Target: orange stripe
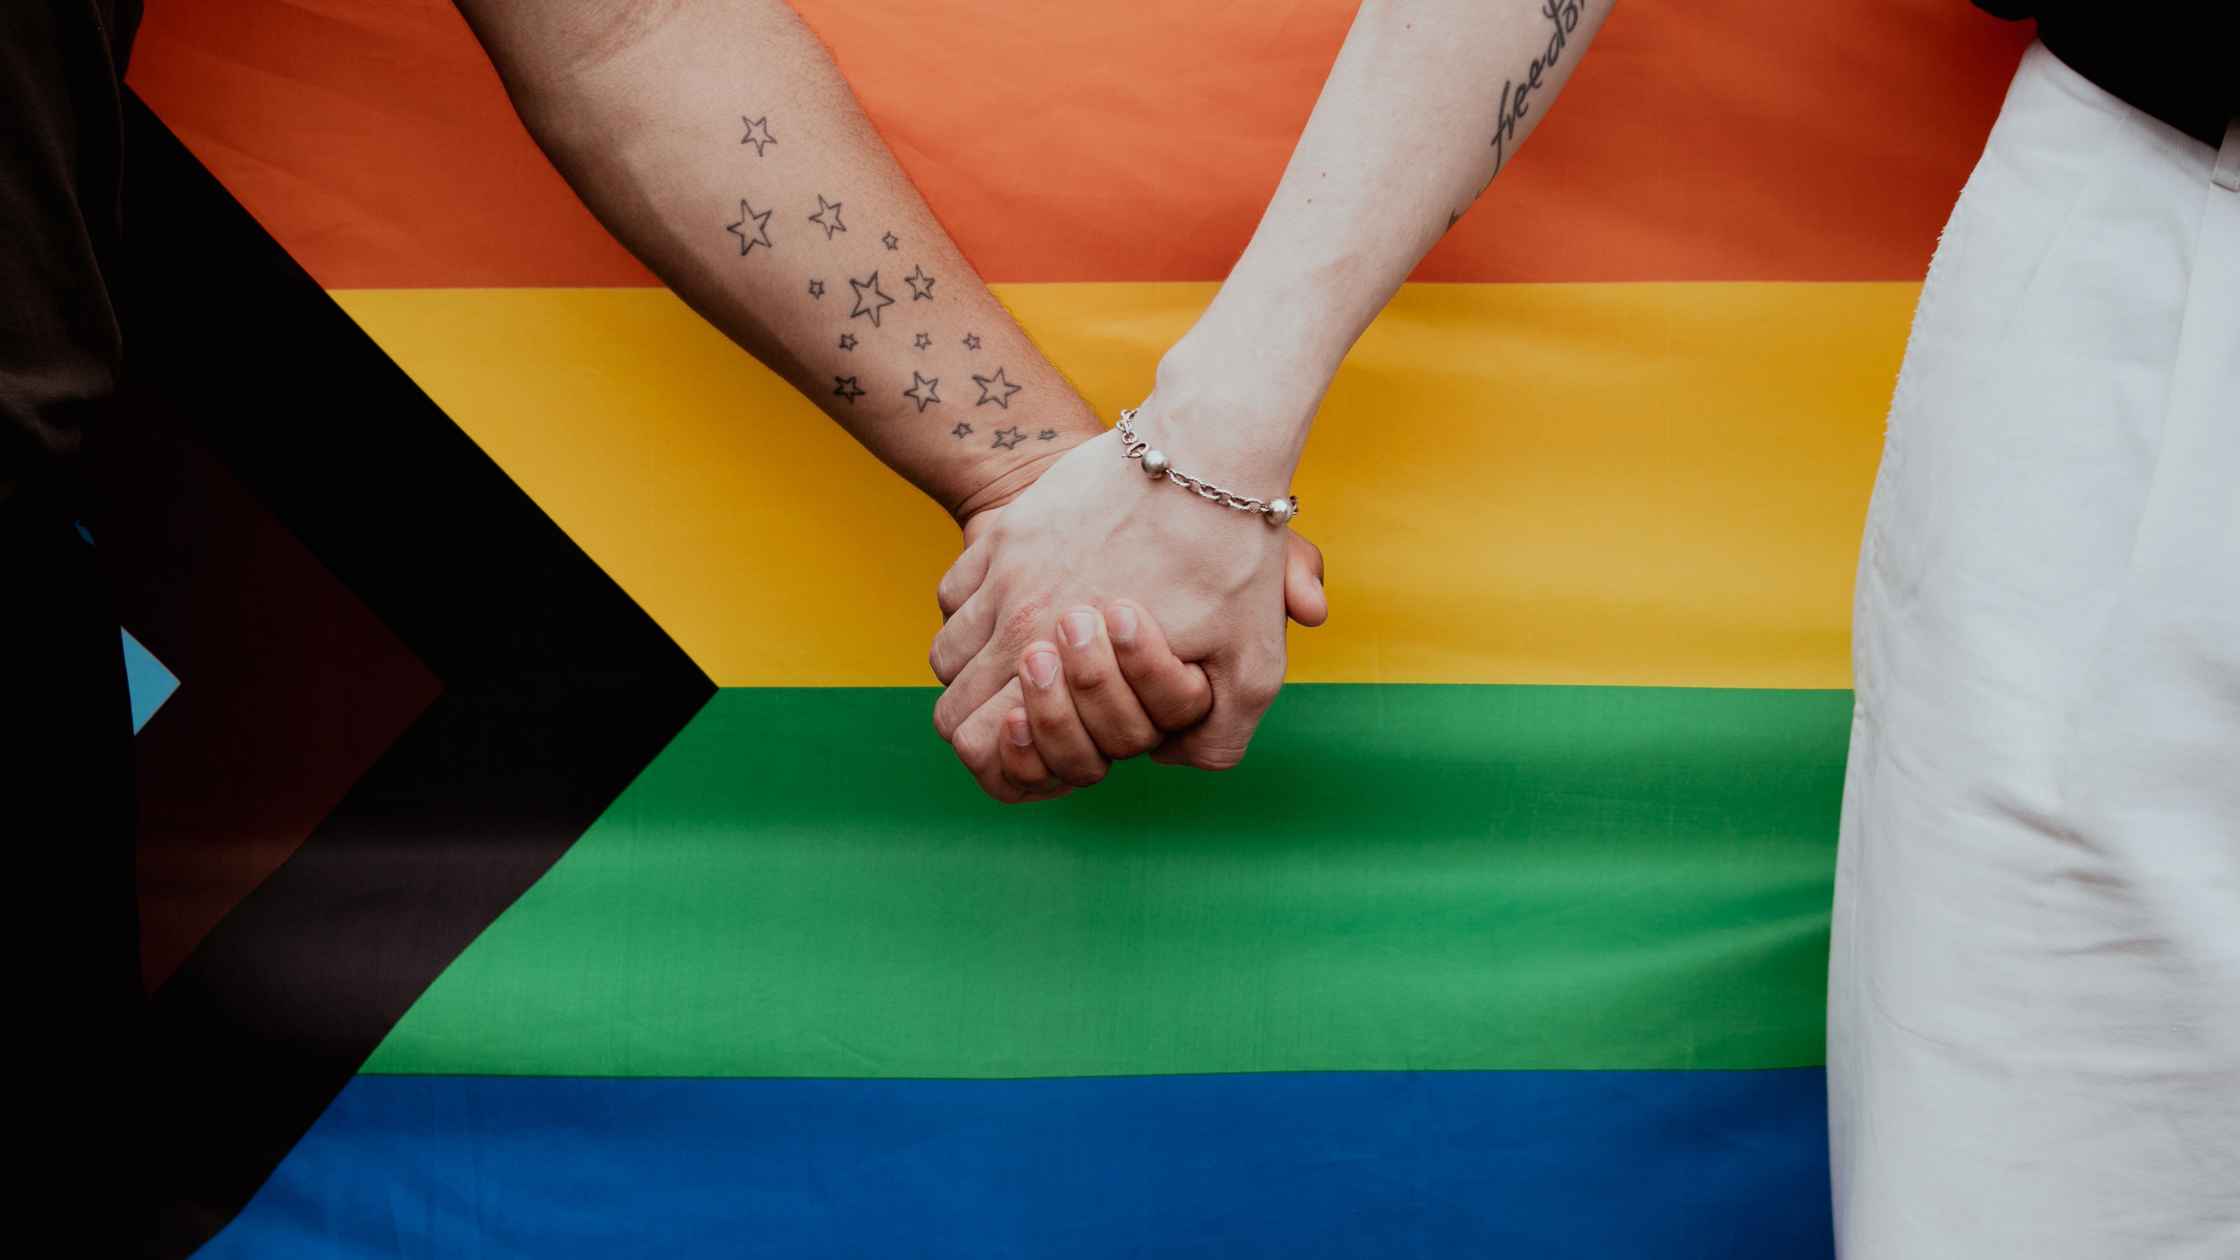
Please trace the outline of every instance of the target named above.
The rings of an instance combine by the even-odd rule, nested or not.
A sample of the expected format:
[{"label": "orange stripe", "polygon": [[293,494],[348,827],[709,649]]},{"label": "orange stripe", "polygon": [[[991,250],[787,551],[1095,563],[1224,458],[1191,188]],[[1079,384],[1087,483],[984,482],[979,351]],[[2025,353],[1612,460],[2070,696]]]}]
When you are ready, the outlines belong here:
[{"label": "orange stripe", "polygon": [[[1480,281],[1918,279],[1942,217],[1980,146],[2026,28],[1995,23],[1959,0],[1700,0],[1622,6],[1556,112],[1488,207],[1468,217],[1426,263],[1418,279]],[[891,144],[976,264],[993,280],[1201,280],[1221,277],[1247,237],[1342,36],[1355,0],[1212,6],[1193,0],[796,0],[833,49]],[[203,0],[150,7],[131,82],[300,260],[328,287],[635,285],[652,281],[580,208],[527,139],[464,25],[446,3]]]}]

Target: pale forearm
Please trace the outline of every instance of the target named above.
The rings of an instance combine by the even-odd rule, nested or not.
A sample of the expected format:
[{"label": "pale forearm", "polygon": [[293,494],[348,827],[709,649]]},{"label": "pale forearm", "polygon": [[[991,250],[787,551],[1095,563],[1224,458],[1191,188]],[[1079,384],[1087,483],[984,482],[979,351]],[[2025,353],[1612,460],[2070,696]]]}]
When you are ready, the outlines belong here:
[{"label": "pale forearm", "polygon": [[1246,474],[1281,480],[1297,462],[1315,408],[1344,355],[1425,254],[1507,163],[1548,110],[1605,17],[1612,0],[1366,0],[1255,235],[1204,316],[1162,366],[1162,391],[1175,381],[1223,431],[1206,435],[1214,457]]},{"label": "pale forearm", "polygon": [[1024,484],[1047,456],[1100,426],[980,282],[876,134],[822,46],[787,6],[774,0],[695,0],[666,4],[616,0],[541,5],[463,0],[460,5],[495,61],[524,120],[568,181],[610,231],[695,309],[814,401],[876,455],[954,513]]}]

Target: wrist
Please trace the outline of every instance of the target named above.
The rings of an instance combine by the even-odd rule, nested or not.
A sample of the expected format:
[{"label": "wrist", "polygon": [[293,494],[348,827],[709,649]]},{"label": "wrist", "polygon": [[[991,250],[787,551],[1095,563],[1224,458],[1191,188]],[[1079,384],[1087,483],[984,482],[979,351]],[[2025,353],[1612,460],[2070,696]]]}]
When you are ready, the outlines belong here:
[{"label": "wrist", "polygon": [[[937,496],[959,525],[968,531],[975,517],[1010,503],[1028,488],[1062,456],[1106,430],[1084,405],[1038,430],[1031,451],[1021,447],[1016,458],[997,465],[984,465],[974,470],[972,483],[953,496]],[[1038,436],[1043,432],[1053,432],[1055,436],[1045,441]]]},{"label": "wrist", "polygon": [[1329,377],[1288,350],[1255,354],[1248,344],[1216,330],[1194,330],[1162,358],[1150,397],[1142,404],[1139,425],[1145,440],[1163,449],[1177,468],[1263,498],[1286,494]]}]

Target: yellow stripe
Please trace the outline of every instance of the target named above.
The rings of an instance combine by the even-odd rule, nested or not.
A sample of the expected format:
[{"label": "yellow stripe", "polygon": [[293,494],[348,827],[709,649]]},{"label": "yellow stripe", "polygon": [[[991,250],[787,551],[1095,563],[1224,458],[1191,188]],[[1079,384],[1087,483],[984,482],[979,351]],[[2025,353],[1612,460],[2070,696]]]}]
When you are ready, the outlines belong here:
[{"label": "yellow stripe", "polygon": [[[1327,629],[1292,634],[1295,681],[1468,682],[1847,687],[1847,620],[1854,557],[1887,403],[1917,287],[1910,284],[1409,285],[1358,346],[1327,399],[1299,486],[1309,510],[1301,525],[1328,553],[1334,614]],[[358,290],[334,295],[356,319],[723,686],[927,684],[924,651],[938,622],[931,591],[956,547],[947,518],[866,456],[815,411],[661,290]],[[1141,398],[1159,355],[1205,304],[1209,284],[1004,285],[1001,296],[1106,415]]]}]

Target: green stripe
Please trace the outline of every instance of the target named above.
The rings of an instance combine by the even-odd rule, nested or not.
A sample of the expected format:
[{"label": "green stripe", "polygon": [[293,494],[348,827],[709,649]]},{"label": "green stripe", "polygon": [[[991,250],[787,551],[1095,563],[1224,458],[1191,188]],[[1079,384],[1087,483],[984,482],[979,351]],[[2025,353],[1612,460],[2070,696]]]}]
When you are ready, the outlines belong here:
[{"label": "green stripe", "polygon": [[1848,692],[1462,686],[1296,686],[1285,693],[1245,767],[1223,776],[1130,764],[1100,787],[1054,804],[1008,809],[982,799],[930,731],[930,689],[748,689],[723,691],[553,870],[447,971],[372,1057],[367,1072],[605,1076],[991,1077],[1349,1069],[1764,1068],[1820,1063],[1827,911],[1850,703]]}]

